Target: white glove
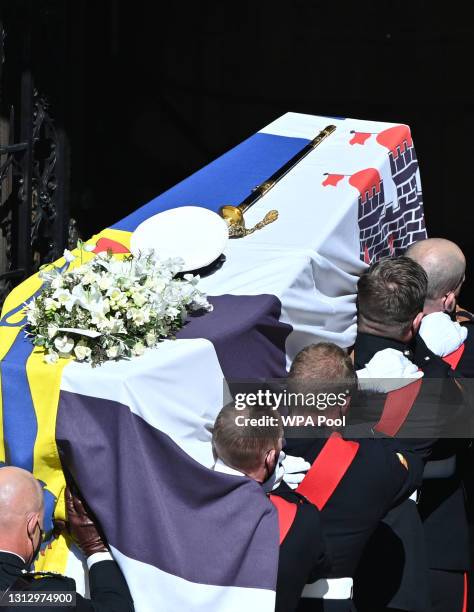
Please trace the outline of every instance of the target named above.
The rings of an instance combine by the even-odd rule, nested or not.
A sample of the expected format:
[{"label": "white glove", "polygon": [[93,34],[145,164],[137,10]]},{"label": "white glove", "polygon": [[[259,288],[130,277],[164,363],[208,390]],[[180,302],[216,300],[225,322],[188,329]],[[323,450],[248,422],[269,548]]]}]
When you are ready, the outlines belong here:
[{"label": "white glove", "polygon": [[275,470],[268,480],[263,483],[263,490],[267,493],[277,488],[283,480],[291,489],[295,490],[304,478],[311,465],[301,457],[296,457],[287,455],[281,450]]},{"label": "white glove", "polygon": [[452,321],[448,314],[441,312],[436,312],[425,316],[422,320],[419,333],[429,349],[434,353],[440,357],[446,356],[459,348],[466,338],[468,333],[467,328],[460,325],[459,323]]},{"label": "white glove", "polygon": [[376,353],[363,369],[356,371],[359,382],[359,389],[366,391],[370,391],[386,393],[401,388],[422,377],[424,372],[418,370],[418,367],[405,357],[402,352],[391,348],[388,348]]},{"label": "white glove", "polygon": [[289,455],[286,455],[282,463],[285,470],[283,480],[293,491],[301,483],[311,466],[309,462],[305,461],[302,457],[297,457]]}]

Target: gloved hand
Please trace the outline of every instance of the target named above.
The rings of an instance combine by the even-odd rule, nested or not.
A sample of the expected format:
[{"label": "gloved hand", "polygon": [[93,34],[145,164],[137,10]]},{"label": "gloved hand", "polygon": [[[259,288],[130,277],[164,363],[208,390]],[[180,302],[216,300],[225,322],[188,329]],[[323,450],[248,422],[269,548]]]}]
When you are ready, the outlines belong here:
[{"label": "gloved hand", "polygon": [[388,348],[376,353],[363,369],[356,371],[359,383],[359,389],[366,391],[371,391],[385,393],[404,387],[423,376],[423,372],[398,350]]},{"label": "gloved hand", "polygon": [[282,480],[287,483],[291,489],[296,489],[298,485],[303,479],[311,465],[302,458],[286,455],[282,450],[279,455],[277,464],[275,470],[268,480],[263,483],[263,488],[266,493],[268,493],[275,489],[281,484]]},{"label": "gloved hand", "polygon": [[440,357],[443,357],[458,349],[465,340],[467,336],[468,332],[467,328],[462,326],[457,322],[452,321],[448,314],[441,312],[436,312],[425,316],[422,320],[419,333],[427,346],[431,351]]},{"label": "gloved hand", "polygon": [[88,557],[95,553],[102,552],[108,552],[108,548],[105,543],[103,538],[93,520],[89,511],[80,497],[77,491],[72,492],[68,485],[65,491],[65,499],[69,530],[76,543],[82,550],[86,557]]},{"label": "gloved hand", "polygon": [[286,455],[282,462],[285,472],[283,476],[283,481],[293,490],[297,488],[304,478],[311,465],[310,463],[306,461],[301,457],[297,457],[289,455]]}]

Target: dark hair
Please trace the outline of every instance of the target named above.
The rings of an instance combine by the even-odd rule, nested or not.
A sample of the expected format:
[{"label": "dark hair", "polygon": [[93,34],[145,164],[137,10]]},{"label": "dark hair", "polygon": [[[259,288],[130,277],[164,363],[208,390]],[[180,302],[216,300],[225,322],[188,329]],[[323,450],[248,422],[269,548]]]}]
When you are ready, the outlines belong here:
[{"label": "dark hair", "polygon": [[[246,406],[237,410],[233,402],[223,407],[216,419],[213,429],[212,442],[214,454],[229,466],[242,471],[257,469],[263,462],[268,451],[277,447],[283,436],[283,430],[279,413],[273,410]],[[275,425],[248,426],[238,425],[235,417],[252,418],[258,418],[264,416],[273,417]]]},{"label": "dark hair", "polygon": [[427,288],[427,275],[421,266],[412,259],[403,256],[396,258],[385,258],[373,264],[361,276],[358,282],[358,310],[359,326],[362,330],[365,326],[378,329],[382,333],[398,338],[402,338],[410,328],[417,314],[423,311]]}]

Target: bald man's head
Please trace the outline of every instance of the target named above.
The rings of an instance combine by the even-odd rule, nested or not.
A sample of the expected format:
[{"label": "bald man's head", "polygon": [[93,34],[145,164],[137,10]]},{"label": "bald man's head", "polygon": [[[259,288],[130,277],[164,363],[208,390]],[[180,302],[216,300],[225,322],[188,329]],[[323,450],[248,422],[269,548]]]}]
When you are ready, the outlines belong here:
[{"label": "bald man's head", "polygon": [[11,466],[0,468],[0,532],[4,527],[6,522],[10,522],[20,520],[22,516],[32,512],[41,512],[43,508],[43,495],[41,486],[31,473],[23,469]]},{"label": "bald man's head", "polygon": [[465,274],[466,262],[463,252],[456,244],[448,240],[440,238],[432,238],[413,243],[404,254],[418,263],[426,272],[428,279],[428,285],[426,301],[427,311],[443,310],[442,302],[451,294],[453,298],[449,303],[455,305],[455,299],[459,293]]},{"label": "bald man's head", "polygon": [[0,549],[13,552],[21,556],[28,564],[32,561],[38,545],[41,540],[41,533],[44,509],[43,502],[43,492],[40,484],[31,473],[20,468],[9,466],[0,468]]}]

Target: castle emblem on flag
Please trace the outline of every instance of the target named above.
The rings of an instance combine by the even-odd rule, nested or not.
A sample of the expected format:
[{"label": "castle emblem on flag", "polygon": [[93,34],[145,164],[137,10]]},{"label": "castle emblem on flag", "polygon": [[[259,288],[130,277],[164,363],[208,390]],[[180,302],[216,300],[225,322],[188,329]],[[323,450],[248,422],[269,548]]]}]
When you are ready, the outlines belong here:
[{"label": "castle emblem on flag", "polygon": [[366,168],[352,174],[326,173],[322,185],[336,187],[347,177],[348,183],[359,191],[358,206],[358,222],[360,234],[360,259],[369,264],[383,257],[401,255],[409,245],[418,240],[426,238],[426,232],[423,213],[423,206],[417,159],[409,128],[404,125],[398,125],[376,133],[352,131],[349,145],[365,146],[374,136],[378,144],[388,149],[388,160],[391,178],[396,188],[396,201],[386,202],[384,186],[384,182],[378,170],[374,168]]}]

